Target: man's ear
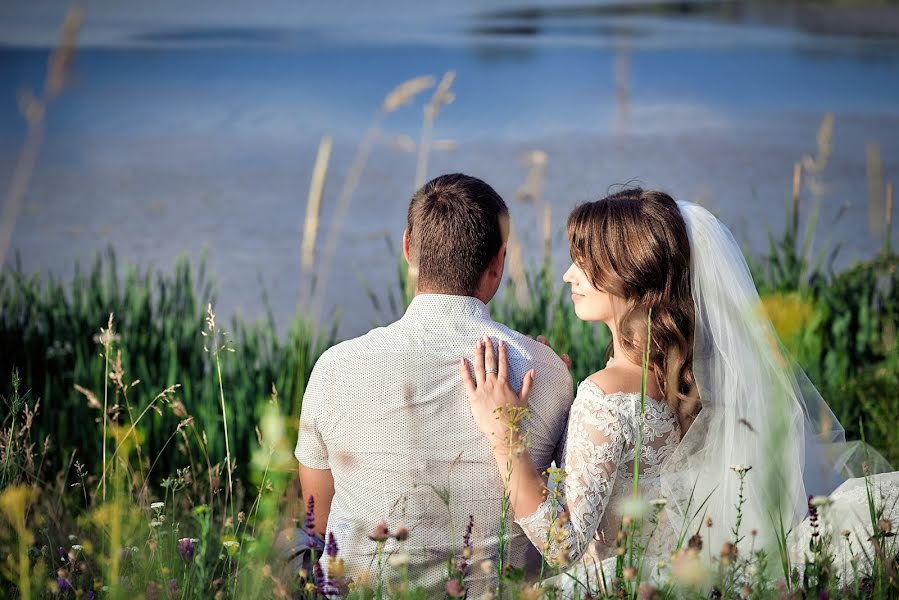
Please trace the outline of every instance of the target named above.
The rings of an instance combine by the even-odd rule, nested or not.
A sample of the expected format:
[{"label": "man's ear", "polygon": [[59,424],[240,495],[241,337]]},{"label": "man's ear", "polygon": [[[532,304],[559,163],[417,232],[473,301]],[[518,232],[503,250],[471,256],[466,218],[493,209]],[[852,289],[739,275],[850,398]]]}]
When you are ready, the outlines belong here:
[{"label": "man's ear", "polygon": [[503,243],[490,265],[490,268],[494,276],[501,279],[504,271],[504,264],[506,256],[507,247],[506,243]]},{"label": "man's ear", "polygon": [[407,263],[411,265],[410,258],[410,250],[409,241],[408,230],[404,229],[403,236],[402,244],[403,248],[403,254],[405,259]]}]

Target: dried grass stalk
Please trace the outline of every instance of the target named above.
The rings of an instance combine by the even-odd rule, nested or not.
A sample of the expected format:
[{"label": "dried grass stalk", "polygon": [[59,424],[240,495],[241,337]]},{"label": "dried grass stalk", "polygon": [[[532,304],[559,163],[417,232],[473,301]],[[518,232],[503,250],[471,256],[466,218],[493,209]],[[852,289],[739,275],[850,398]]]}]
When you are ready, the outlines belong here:
[{"label": "dried grass stalk", "polygon": [[880,150],[879,146],[876,142],[870,141],[866,146],[867,171],[869,196],[869,226],[871,234],[879,238],[883,233],[883,225],[882,216],[885,210],[883,199],[883,187]]},{"label": "dried grass stalk", "polygon": [[302,242],[302,267],[305,273],[310,270],[314,262],[314,253],[317,234],[319,227],[320,207],[327,175],[328,167],[332,146],[332,137],[324,136],[320,142],[310,185]]},{"label": "dried grass stalk", "polygon": [[74,58],[75,47],[84,17],[84,10],[78,7],[74,7],[69,10],[61,29],[58,44],[51,54],[41,96],[37,97],[29,90],[23,90],[19,95],[19,107],[28,124],[26,138],[11,179],[3,212],[0,216],[0,265],[4,264],[6,254],[10,245],[12,233],[18,218],[38,157],[44,134],[44,123],[47,107],[52,100],[56,98],[64,87],[67,72]]}]

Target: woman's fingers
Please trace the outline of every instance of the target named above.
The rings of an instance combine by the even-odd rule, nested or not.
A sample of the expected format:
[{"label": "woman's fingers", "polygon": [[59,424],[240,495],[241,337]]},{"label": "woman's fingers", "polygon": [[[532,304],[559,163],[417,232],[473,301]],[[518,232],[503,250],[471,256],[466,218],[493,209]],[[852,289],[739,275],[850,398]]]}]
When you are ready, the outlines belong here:
[{"label": "woman's fingers", "polygon": [[476,381],[478,387],[482,386],[485,382],[485,369],[484,346],[483,340],[478,340],[475,346],[474,359],[474,368]]},{"label": "woman's fingers", "polygon": [[508,379],[508,361],[506,343],[500,339],[498,346],[499,346],[499,354],[497,366],[497,375],[499,383],[505,383]]},{"label": "woman's fingers", "polygon": [[476,387],[474,378],[473,378],[469,369],[468,363],[464,358],[460,357],[459,363],[461,376],[467,392],[471,398],[476,392]]},{"label": "woman's fingers", "polygon": [[497,363],[492,341],[489,337],[485,336],[483,341],[484,347],[484,357],[485,373],[497,374]]},{"label": "woman's fingers", "polygon": [[522,406],[527,406],[529,397],[535,376],[535,370],[531,369],[524,375],[520,396],[520,401]]}]

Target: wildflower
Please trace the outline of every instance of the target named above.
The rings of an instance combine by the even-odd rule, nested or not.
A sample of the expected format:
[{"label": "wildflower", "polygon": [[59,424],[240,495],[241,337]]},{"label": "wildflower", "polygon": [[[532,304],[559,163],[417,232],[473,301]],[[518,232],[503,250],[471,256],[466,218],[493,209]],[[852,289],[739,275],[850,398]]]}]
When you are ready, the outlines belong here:
[{"label": "wildflower", "polygon": [[661,597],[658,590],[652,585],[648,583],[644,582],[640,584],[638,591],[638,598],[641,600],[654,600]]},{"label": "wildflower", "polygon": [[885,534],[891,534],[893,525],[891,521],[885,518],[881,518],[878,522],[878,527],[879,531]]},{"label": "wildflower", "polygon": [[332,559],[336,558],[338,554],[338,545],[334,536],[333,532],[329,532],[328,539],[325,550],[329,558]]},{"label": "wildflower", "polygon": [[167,589],[170,596],[176,596],[180,594],[180,591],[177,579],[173,578],[168,581]]},{"label": "wildflower", "polygon": [[313,543],[313,539],[315,535],[315,518],[314,509],[315,505],[314,496],[310,496],[307,501],[306,514],[305,513],[304,527],[309,540],[309,547],[311,548]]},{"label": "wildflower", "polygon": [[410,560],[410,555],[405,552],[400,552],[390,556],[387,561],[390,566],[396,569],[404,567],[408,565]]},{"label": "wildflower", "polygon": [[158,512],[163,510],[165,506],[164,502],[157,501],[152,503],[151,504],[150,506],[153,510]]},{"label": "wildflower", "polygon": [[239,542],[235,540],[226,540],[221,543],[223,544],[229,555],[233,556],[238,550],[240,546]]},{"label": "wildflower", "polygon": [[409,536],[409,530],[403,525],[399,525],[394,533],[394,538],[399,541],[405,541]]},{"label": "wildflower", "polygon": [[618,504],[618,511],[622,516],[637,520],[643,518],[649,511],[649,505],[641,496],[630,496]]},{"label": "wildflower", "polygon": [[368,536],[370,540],[378,542],[385,542],[390,536],[388,528],[384,521],[379,522]]},{"label": "wildflower", "polygon": [[326,579],[322,568],[320,563],[316,562],[313,567],[313,581],[315,589],[320,593],[325,594]]},{"label": "wildflower", "polygon": [[345,576],[345,565],[343,559],[336,558],[328,561],[328,575],[330,579],[335,581],[340,580]]},{"label": "wildflower", "polygon": [[844,530],[841,530],[840,534],[843,538],[847,539],[849,538],[851,534],[850,530],[846,529],[842,529]]},{"label": "wildflower", "polygon": [[80,544],[75,544],[71,547],[73,551],[78,552],[82,552],[83,550],[83,546]]},{"label": "wildflower", "polygon": [[532,586],[528,586],[521,590],[521,594],[520,596],[521,600],[539,600],[542,595],[542,589],[537,585]]},{"label": "wildflower", "polygon": [[689,587],[697,587],[705,584],[708,579],[709,574],[703,562],[694,554],[685,551],[681,551],[673,557],[670,570],[673,579],[681,585]]},{"label": "wildflower", "polygon": [[66,594],[75,591],[73,587],[66,577],[56,577],[56,585],[59,594]]},{"label": "wildflower", "polygon": [[667,505],[667,499],[663,497],[654,499],[649,502],[654,508],[661,509]]},{"label": "wildflower", "polygon": [[720,557],[725,564],[736,559],[738,555],[738,551],[737,546],[730,542],[725,542],[722,546],[720,553]]},{"label": "wildflower", "polygon": [[481,561],[479,566],[481,570],[484,574],[488,574],[492,573],[495,565],[492,561],[488,559],[484,559],[486,560]]},{"label": "wildflower", "polygon": [[730,469],[741,475],[744,474],[752,469],[752,465],[730,465]]},{"label": "wildflower", "polygon": [[826,496],[815,496],[810,498],[809,504],[818,508],[823,507],[829,506],[833,502],[830,498]]},{"label": "wildflower", "polygon": [[158,528],[162,526],[163,522],[159,520],[152,520],[149,524],[151,528]]},{"label": "wildflower", "polygon": [[636,569],[633,567],[627,567],[623,569],[623,577],[625,581],[631,581],[635,579],[636,575]]},{"label": "wildflower", "polygon": [[702,537],[698,534],[694,534],[688,541],[688,549],[694,549],[700,551],[703,546],[703,542]]},{"label": "wildflower", "polygon": [[473,515],[470,515],[466,529],[463,536],[462,559],[459,567],[461,571],[467,568],[467,560],[470,559],[473,551],[472,541],[471,539],[473,530],[474,520]]},{"label": "wildflower", "polygon": [[740,597],[745,599],[750,597],[752,594],[752,589],[751,587],[747,585],[743,585],[740,590]]},{"label": "wildflower", "polygon": [[706,528],[710,528],[709,529],[713,527],[713,521],[711,517],[707,517],[705,523]]},{"label": "wildflower", "polygon": [[465,594],[465,587],[460,583],[458,579],[451,579],[446,582],[446,595],[452,598],[462,598]]},{"label": "wildflower", "polygon": [[182,538],[178,540],[177,550],[183,561],[190,563],[192,562],[195,554],[195,544],[199,542],[199,540],[191,538]]},{"label": "wildflower", "polygon": [[160,585],[155,581],[150,581],[147,585],[145,592],[146,596],[148,600],[159,600],[160,596]]}]

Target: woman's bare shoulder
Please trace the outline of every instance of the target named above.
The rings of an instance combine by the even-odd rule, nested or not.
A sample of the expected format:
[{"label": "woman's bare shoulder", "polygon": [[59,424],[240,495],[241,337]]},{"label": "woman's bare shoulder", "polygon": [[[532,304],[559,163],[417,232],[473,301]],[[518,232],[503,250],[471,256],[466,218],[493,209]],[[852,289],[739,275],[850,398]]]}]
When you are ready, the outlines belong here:
[{"label": "woman's bare shoulder", "polygon": [[[639,394],[641,390],[641,374],[629,368],[618,367],[613,364],[590,375],[588,379],[600,389],[604,394],[627,393],[634,393]],[[657,385],[651,378],[647,380],[647,395],[651,397],[656,397]]]}]

